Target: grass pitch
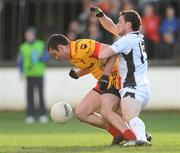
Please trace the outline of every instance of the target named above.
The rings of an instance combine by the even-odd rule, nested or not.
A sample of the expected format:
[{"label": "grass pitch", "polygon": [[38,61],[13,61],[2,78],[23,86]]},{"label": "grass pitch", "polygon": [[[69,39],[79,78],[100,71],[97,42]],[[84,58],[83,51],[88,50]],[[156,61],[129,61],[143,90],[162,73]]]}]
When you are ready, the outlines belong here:
[{"label": "grass pitch", "polygon": [[59,125],[52,122],[45,124],[40,124],[38,121],[31,125],[24,124],[24,113],[10,112],[0,112],[0,153],[122,153],[180,153],[180,112],[143,112],[141,117],[145,121],[147,131],[153,135],[153,141],[151,147],[132,147],[124,148],[117,146],[108,146],[111,142],[111,136],[106,132],[102,130],[89,126],[85,124],[81,123],[75,119],[68,123],[63,125]]}]

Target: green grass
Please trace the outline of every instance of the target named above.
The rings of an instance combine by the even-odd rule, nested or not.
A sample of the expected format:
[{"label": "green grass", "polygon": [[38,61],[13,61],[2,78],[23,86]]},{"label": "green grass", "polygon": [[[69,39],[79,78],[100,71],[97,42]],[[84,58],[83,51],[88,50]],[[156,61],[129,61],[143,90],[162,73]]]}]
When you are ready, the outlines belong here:
[{"label": "green grass", "polygon": [[122,153],[160,153],[180,153],[180,112],[143,112],[141,117],[145,122],[148,133],[149,131],[153,136],[153,141],[151,147],[135,147],[123,148],[118,146],[112,147],[108,145],[111,143],[111,137],[109,134],[102,130],[83,124],[76,120],[73,120],[67,124],[61,125],[56,124],[50,121],[48,124],[41,124],[38,122],[32,125],[28,125],[24,123],[24,113],[8,112],[0,112],[0,153]]}]

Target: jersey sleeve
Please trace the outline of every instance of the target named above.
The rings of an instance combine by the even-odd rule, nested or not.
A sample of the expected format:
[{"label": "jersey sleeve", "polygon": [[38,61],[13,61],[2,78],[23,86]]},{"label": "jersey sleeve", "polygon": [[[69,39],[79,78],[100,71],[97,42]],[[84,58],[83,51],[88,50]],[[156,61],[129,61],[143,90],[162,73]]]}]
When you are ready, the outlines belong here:
[{"label": "jersey sleeve", "polygon": [[94,57],[97,58],[98,56],[99,49],[100,47],[100,43],[90,39],[79,39],[81,40],[77,40],[75,43],[75,46],[74,51],[76,55],[76,58],[90,57]]},{"label": "jersey sleeve", "polygon": [[130,44],[131,44],[129,40],[128,40],[126,36],[122,37],[118,40],[115,42],[110,46],[112,49],[116,54],[121,53],[128,54],[131,50],[132,48]]}]

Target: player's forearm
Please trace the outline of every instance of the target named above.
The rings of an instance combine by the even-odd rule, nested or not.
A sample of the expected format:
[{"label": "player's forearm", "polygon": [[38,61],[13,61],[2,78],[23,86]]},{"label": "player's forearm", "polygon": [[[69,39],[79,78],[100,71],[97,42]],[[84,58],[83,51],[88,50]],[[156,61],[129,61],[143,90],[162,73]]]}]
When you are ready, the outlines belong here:
[{"label": "player's forearm", "polygon": [[113,69],[115,63],[118,56],[119,55],[114,55],[109,58],[108,59],[103,71],[103,75],[105,75],[109,76],[111,73]]},{"label": "player's forearm", "polygon": [[102,26],[108,31],[113,34],[117,36],[119,36],[119,31],[117,25],[115,24],[114,23],[110,18],[105,15],[102,17],[100,17],[98,18]]},{"label": "player's forearm", "polygon": [[99,19],[102,26],[108,31],[117,36],[119,35],[119,31],[117,25],[115,24],[114,23],[110,18],[106,16],[102,10],[98,7],[91,7],[90,9],[91,13],[94,13],[98,19]]}]

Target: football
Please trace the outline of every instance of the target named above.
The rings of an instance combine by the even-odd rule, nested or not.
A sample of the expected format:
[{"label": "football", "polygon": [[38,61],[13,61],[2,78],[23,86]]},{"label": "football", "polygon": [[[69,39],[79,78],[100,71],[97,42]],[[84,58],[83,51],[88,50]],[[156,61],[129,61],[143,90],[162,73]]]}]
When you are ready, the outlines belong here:
[{"label": "football", "polygon": [[72,119],[73,113],[73,111],[71,107],[68,103],[63,102],[59,102],[59,103],[54,104],[51,109],[50,114],[52,120],[56,123],[62,124],[67,122]]}]

